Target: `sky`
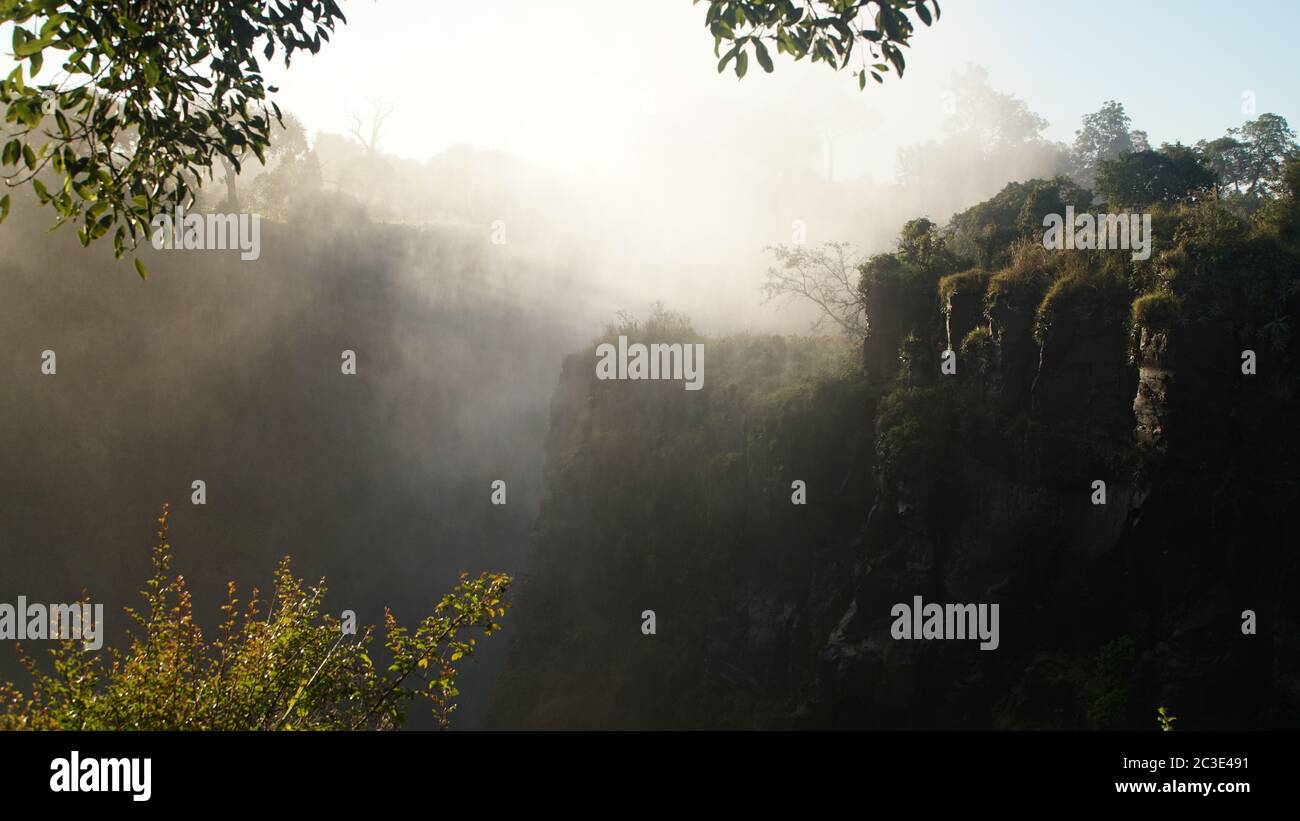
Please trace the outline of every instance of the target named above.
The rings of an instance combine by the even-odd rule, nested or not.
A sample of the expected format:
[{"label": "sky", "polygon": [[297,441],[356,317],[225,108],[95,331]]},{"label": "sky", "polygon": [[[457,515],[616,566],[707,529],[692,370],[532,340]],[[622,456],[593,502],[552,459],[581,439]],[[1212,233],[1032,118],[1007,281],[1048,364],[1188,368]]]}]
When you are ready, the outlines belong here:
[{"label": "sky", "polygon": [[711,37],[703,26],[704,6],[680,0],[498,0],[490,4],[423,0],[352,0],[342,5],[350,21],[321,53],[270,72],[283,89],[279,100],[316,130],[345,132],[351,115],[369,117],[369,100],[395,107],[382,136],[384,150],[420,160],[458,143],[507,151],[562,173],[635,180],[638,152],[659,134],[699,134],[736,118],[799,117],[816,123],[822,136],[821,165],[827,165],[825,144],[834,145],[833,172],[837,179],[892,179],[897,148],[937,136],[943,117],[943,94],[954,72],[971,63],[985,66],[993,87],[1018,95],[1051,123],[1047,137],[1069,142],[1083,115],[1117,98],[1154,143],[1217,136],[1256,113],[1274,111],[1300,123],[1300,53],[1291,42],[1300,25],[1300,2],[1253,2],[1236,8],[1206,0],[1097,0],[1087,3],[1028,0],[948,0],[936,25],[915,35],[905,78],[860,92],[849,73],[834,74],[825,66],[778,60],[776,74],[764,76],[757,67],[742,81],[716,73]]},{"label": "sky", "polygon": [[[839,181],[892,180],[898,148],[936,137],[943,121],[944,93],[954,73],[970,63],[985,66],[993,87],[1016,95],[1049,121],[1048,138],[1069,142],[1082,116],[1117,98],[1154,143],[1217,136],[1255,114],[1274,111],[1300,124],[1300,52],[1292,42],[1300,24],[1300,4],[1291,0],[1260,0],[1234,5],[1208,0],[946,0],[941,20],[914,37],[906,77],[862,92],[847,72],[836,76],[825,66],[778,60],[776,74],[764,76],[756,66],[745,80],[716,73],[711,37],[703,25],[705,7],[686,0],[495,0],[491,3],[441,0],[340,0],[349,21],[318,55],[302,55],[287,72],[277,59],[267,73],[282,90],[277,99],[315,131],[348,132],[352,116],[368,119],[372,102],[394,107],[381,136],[384,151],[422,160],[458,144],[503,150],[563,174],[636,182],[639,156],[648,145],[723,131],[734,121],[794,116],[815,125],[821,137],[818,165]],[[9,26],[0,26],[0,43],[9,43]],[[0,55],[0,71],[13,64]]]}]

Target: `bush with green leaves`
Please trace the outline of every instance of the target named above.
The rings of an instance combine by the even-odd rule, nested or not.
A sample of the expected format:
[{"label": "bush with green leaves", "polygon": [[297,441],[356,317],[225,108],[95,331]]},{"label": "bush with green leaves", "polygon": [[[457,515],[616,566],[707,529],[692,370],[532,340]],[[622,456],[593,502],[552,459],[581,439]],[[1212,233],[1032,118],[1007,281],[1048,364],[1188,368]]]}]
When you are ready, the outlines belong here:
[{"label": "bush with green leaves", "polygon": [[985,292],[986,305],[991,309],[1002,307],[1012,310],[1035,310],[1057,273],[1058,263],[1040,241],[1030,238],[1024,238],[1012,244],[1008,252],[1010,259],[1008,266],[991,276]]},{"label": "bush with green leaves", "polygon": [[1068,205],[1081,212],[1092,203],[1092,194],[1065,177],[1059,176],[1049,180],[1037,179],[1009,184],[993,197],[953,216],[945,230],[949,247],[956,255],[991,270],[1009,264],[1010,250],[1019,238],[1042,238],[1044,216],[1050,214],[1064,215]]},{"label": "bush with green leaves", "polygon": [[974,296],[982,296],[985,292],[990,278],[988,273],[980,269],[974,268],[961,272],[948,275],[940,279],[938,285],[938,291],[941,301],[946,304],[955,297]]},{"label": "bush with green leaves", "polygon": [[272,597],[265,602],[256,588],[242,608],[231,582],[215,638],[209,640],[196,622],[191,594],[182,575],[170,576],[172,553],[167,540],[169,511],[164,505],[152,558],[153,573],[142,593],[147,605],[143,612],[126,609],[137,630],[124,651],[109,646],[104,655],[87,653],[79,640],[61,639],[49,650],[53,671],[47,671],[19,646],[20,658],[34,681],[27,693],[8,683],[0,686],[0,729],[131,730],[348,730],[401,728],[409,702],[425,700],[442,728],[448,727],[456,705],[457,663],[475,652],[475,634],[490,635],[499,630],[511,582],[504,574],[486,573],[472,580],[466,575],[413,630],[399,625],[390,611],[385,614],[385,646],[390,663],[381,671],[370,656],[373,627],[346,634],[339,619],[322,612],[324,581],[309,587],[292,575],[287,556],[275,570]]},{"label": "bush with green leaves", "polygon": [[1130,303],[1130,297],[1126,284],[1119,278],[1103,272],[1093,272],[1086,270],[1068,271],[1052,284],[1039,306],[1036,319],[1035,335],[1040,342],[1056,331],[1068,333],[1072,330],[1096,329],[1122,320]]},{"label": "bush with green leaves", "polygon": [[990,330],[986,325],[972,329],[960,343],[960,353],[963,363],[968,363],[967,367],[979,374],[986,374],[991,371],[996,359],[995,344]]},{"label": "bush with green leaves", "polygon": [[935,224],[927,218],[916,218],[904,224],[895,252],[874,255],[861,264],[858,286],[860,298],[870,327],[891,326],[905,333],[930,330],[934,318],[934,296],[938,281],[956,269],[957,262]]},{"label": "bush with green leaves", "polygon": [[[84,246],[112,232],[116,256],[134,248],[154,216],[192,203],[194,189],[219,161],[237,170],[252,156],[263,162],[280,109],[267,95],[278,90],[266,84],[260,60],[282,55],[287,66],[296,51],[316,52],[345,17],[334,0],[167,0],[163,2],[103,2],[99,0],[0,0],[0,22],[13,25],[12,53],[19,63],[0,84],[0,105],[4,110],[2,173],[8,188],[30,185],[41,204],[55,208],[59,224],[80,223],[78,237]],[[0,220],[9,212],[10,195],[0,196]],[[137,257],[136,266],[142,278],[147,273]]]},{"label": "bush with green leaves", "polygon": [[959,428],[951,393],[939,387],[918,387],[900,386],[881,399],[875,417],[876,461],[880,488],[891,496],[901,494],[925,509],[939,497],[939,490],[954,468],[950,458],[954,434]]},{"label": "bush with green leaves", "polygon": [[1131,311],[1132,326],[1164,331],[1171,329],[1181,321],[1182,313],[1181,301],[1177,296],[1163,292],[1151,292],[1143,295],[1134,300]]},{"label": "bush with green leaves", "polygon": [[1139,654],[1136,642],[1131,635],[1123,635],[1101,646],[1084,676],[1081,691],[1085,720],[1092,729],[1122,729],[1126,724],[1133,695],[1134,673]]}]

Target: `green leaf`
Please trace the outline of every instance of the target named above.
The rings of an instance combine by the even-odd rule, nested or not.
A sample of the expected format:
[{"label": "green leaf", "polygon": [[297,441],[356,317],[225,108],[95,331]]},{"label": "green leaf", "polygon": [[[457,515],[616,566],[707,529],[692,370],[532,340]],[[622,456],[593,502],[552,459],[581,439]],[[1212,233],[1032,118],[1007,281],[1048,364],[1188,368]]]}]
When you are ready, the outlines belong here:
[{"label": "green leaf", "polygon": [[747,52],[742,50],[737,54],[735,69],[735,73],[738,78],[743,78],[747,70],[748,60]]},{"label": "green leaf", "polygon": [[739,52],[741,48],[740,44],[734,44],[723,57],[719,61],[717,70],[720,74],[725,70],[727,65]]},{"label": "green leaf", "polygon": [[760,65],[766,73],[772,73],[774,69],[773,62],[767,49],[762,40],[754,39],[756,56]]},{"label": "green leaf", "polygon": [[8,215],[10,206],[10,196],[6,194],[0,200],[0,223],[2,223]]},{"label": "green leaf", "polygon": [[141,279],[147,281],[148,277],[147,269],[139,257],[137,256],[134,260],[135,267]]}]

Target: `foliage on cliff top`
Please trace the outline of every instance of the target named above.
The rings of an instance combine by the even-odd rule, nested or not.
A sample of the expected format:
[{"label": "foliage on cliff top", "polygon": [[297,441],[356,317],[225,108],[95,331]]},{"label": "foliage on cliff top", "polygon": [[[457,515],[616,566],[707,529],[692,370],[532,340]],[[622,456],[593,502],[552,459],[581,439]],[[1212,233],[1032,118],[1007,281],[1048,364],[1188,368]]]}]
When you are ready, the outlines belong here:
[{"label": "foliage on cliff top", "polygon": [[643,320],[629,312],[619,311],[616,322],[608,324],[597,342],[616,342],[619,336],[626,336],[629,342],[643,342],[680,343],[699,341],[704,338],[695,329],[689,315],[668,308],[664,302],[658,301],[651,304],[649,312]]},{"label": "foliage on cliff top", "polygon": [[1085,269],[1066,272],[1051,285],[1038,308],[1035,329],[1036,338],[1041,342],[1057,329],[1097,327],[1124,320],[1129,304],[1129,292],[1125,282],[1106,272],[1093,272]]},{"label": "foliage on cliff top", "polygon": [[1141,207],[1159,203],[1169,203],[1198,199],[1209,195],[1216,181],[1215,175],[1203,156],[1191,148],[1178,144],[1170,145],[1166,144],[1157,151],[1147,150],[1129,152],[1101,162],[1095,185],[1099,196],[1106,201],[1109,210],[1114,211],[1124,207]]},{"label": "foliage on cliff top", "polygon": [[1009,252],[1016,239],[1043,235],[1043,217],[1048,214],[1064,214],[1067,204],[1083,210],[1092,202],[1092,194],[1063,176],[1049,180],[1040,179],[1010,183],[992,198],[953,216],[945,230],[948,245],[955,254],[988,269],[1000,268],[1009,262]]},{"label": "foliage on cliff top", "polygon": [[138,630],[125,652],[110,646],[107,667],[102,655],[86,653],[81,642],[64,638],[49,650],[54,672],[46,672],[20,647],[21,660],[34,681],[28,694],[7,683],[0,685],[0,729],[155,730],[397,729],[402,725],[408,701],[426,699],[441,726],[447,727],[455,708],[457,663],[474,652],[476,641],[469,634],[491,635],[501,628],[496,620],[505,614],[511,578],[488,572],[472,580],[465,576],[411,632],[385,611],[385,645],[392,662],[380,673],[369,654],[374,628],[367,626],[356,635],[345,634],[339,619],[321,611],[325,581],[309,587],[291,574],[288,557],[275,570],[273,598],[265,603],[256,587],[242,609],[231,581],[217,637],[209,642],[195,620],[191,595],[183,576],[170,577],[171,549],[167,539],[169,508],[164,505],[152,557],[153,573],[142,593],[147,605],[146,612],[126,611]]},{"label": "foliage on cliff top", "polygon": [[904,333],[913,332],[926,326],[928,317],[933,313],[935,290],[940,279],[957,270],[958,260],[935,224],[927,218],[917,218],[905,223],[894,251],[869,258],[860,269],[859,290],[868,321],[878,327],[889,325]]},{"label": "foliage on cliff top", "polygon": [[1287,237],[1286,225],[1300,216],[1300,209],[1294,200],[1278,202],[1275,214],[1261,208],[1252,219],[1243,218],[1212,199],[1190,210],[1175,231],[1172,248],[1162,258],[1165,274],[1164,288],[1182,299],[1188,322],[1223,323],[1244,339],[1262,339],[1280,351],[1290,342],[1296,296],[1300,294],[1300,249]]},{"label": "foliage on cliff top", "polygon": [[1142,295],[1133,301],[1131,312],[1131,319],[1134,326],[1157,330],[1170,330],[1182,320],[1182,302],[1177,296],[1164,292],[1153,292]]},{"label": "foliage on cliff top", "polygon": [[987,271],[977,268],[973,268],[958,273],[947,275],[940,279],[937,288],[941,301],[946,303],[955,296],[962,296],[974,294],[982,295],[986,290],[990,277]]},{"label": "foliage on cliff top", "polygon": [[1028,313],[1035,312],[1057,272],[1057,263],[1039,241],[1027,238],[1015,242],[1010,250],[1010,265],[990,277],[985,296],[986,310],[993,312],[1003,309]]}]

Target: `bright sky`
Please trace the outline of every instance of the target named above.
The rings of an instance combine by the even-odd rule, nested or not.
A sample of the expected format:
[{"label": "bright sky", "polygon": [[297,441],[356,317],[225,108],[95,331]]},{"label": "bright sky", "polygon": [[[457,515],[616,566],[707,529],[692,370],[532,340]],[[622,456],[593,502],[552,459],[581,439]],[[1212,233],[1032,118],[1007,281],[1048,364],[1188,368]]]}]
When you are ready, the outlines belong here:
[{"label": "bright sky", "polygon": [[[762,123],[765,118],[799,118],[816,126],[823,143],[833,143],[836,179],[892,179],[897,148],[937,136],[946,86],[954,71],[972,62],[987,67],[993,87],[1018,95],[1052,124],[1047,136],[1069,142],[1082,116],[1117,98],[1154,143],[1217,136],[1255,113],[1277,112],[1300,126],[1300,52],[1293,39],[1300,26],[1300,1],[1258,0],[1234,5],[1212,0],[947,0],[937,26],[919,32],[910,51],[907,77],[860,93],[848,73],[836,77],[825,67],[777,61],[777,74],[766,77],[755,65],[744,82],[716,73],[711,38],[702,24],[705,7],[683,0],[340,0],[349,21],[319,55],[303,55],[287,73],[278,62],[269,72],[282,89],[279,101],[315,131],[347,131],[351,114],[368,117],[370,99],[396,105],[383,133],[384,150],[422,160],[458,143],[508,151],[565,174],[632,179],[644,148],[724,132],[737,121]],[[8,44],[10,26],[0,26],[0,43]],[[7,54],[0,57],[0,70],[13,66]]]},{"label": "bright sky", "polygon": [[1051,123],[1049,137],[1069,141],[1082,116],[1117,98],[1155,143],[1215,136],[1247,119],[1243,95],[1253,95],[1256,113],[1275,111],[1300,126],[1300,53],[1292,41],[1300,26],[1300,2],[1261,0],[1235,6],[1209,0],[1094,0],[1086,3],[1046,0],[947,0],[941,21],[915,37],[906,78],[860,92],[850,75],[778,60],[776,74],[767,77],[755,66],[744,82],[715,72],[711,38],[702,24],[705,8],[683,0],[495,0],[491,3],[436,0],[350,0],[342,4],[350,22],[322,52],[274,75],[282,86],[281,101],[316,130],[346,131],[349,114],[367,115],[369,99],[381,99],[397,106],[382,135],[385,150],[422,159],[458,143],[502,149],[564,173],[625,177],[645,145],[669,133],[680,139],[745,118],[804,117],[834,141],[837,178],[892,177],[896,148],[936,135],[944,90],[953,71],[971,62],[986,66],[994,87],[1018,95]]}]

